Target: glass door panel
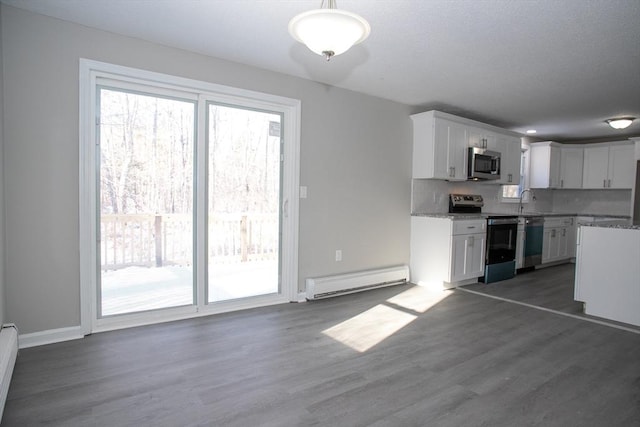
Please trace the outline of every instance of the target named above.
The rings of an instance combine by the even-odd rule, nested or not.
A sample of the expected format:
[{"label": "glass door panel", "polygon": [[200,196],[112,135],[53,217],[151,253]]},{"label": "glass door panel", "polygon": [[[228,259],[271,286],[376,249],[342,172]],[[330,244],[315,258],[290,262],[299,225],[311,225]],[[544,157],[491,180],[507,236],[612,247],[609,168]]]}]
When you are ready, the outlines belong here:
[{"label": "glass door panel", "polygon": [[98,210],[100,217],[99,243],[100,271],[98,291],[98,318],[108,316],[194,304],[193,234],[195,102],[101,87],[98,92],[99,100],[99,183]]},{"label": "glass door panel", "polygon": [[280,113],[258,111],[239,107],[207,103],[208,186],[207,283],[208,303],[262,295],[280,293],[280,248],[281,160]]}]

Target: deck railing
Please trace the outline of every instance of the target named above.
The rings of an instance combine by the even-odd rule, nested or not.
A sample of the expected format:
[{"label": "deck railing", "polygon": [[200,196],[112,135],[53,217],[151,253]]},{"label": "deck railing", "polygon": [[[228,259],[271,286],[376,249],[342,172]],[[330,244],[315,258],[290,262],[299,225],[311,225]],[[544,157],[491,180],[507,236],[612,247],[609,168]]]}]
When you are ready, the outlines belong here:
[{"label": "deck railing", "polygon": [[[131,266],[157,266],[178,265],[187,266],[193,264],[194,243],[192,227],[193,219],[192,215],[170,214],[161,215],[143,214],[103,214],[101,218],[101,265],[103,270],[114,270]],[[279,247],[278,214],[220,214],[209,216],[208,258],[210,264],[224,264],[277,259]]]}]

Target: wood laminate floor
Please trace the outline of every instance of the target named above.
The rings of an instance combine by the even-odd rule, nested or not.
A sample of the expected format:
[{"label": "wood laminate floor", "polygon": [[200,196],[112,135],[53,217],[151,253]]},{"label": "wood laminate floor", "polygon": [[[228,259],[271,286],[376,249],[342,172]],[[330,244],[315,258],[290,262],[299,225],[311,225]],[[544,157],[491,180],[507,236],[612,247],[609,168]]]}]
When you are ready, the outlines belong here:
[{"label": "wood laminate floor", "polygon": [[435,293],[409,284],[309,303],[283,305],[98,334],[79,340],[20,350],[1,426],[502,426],[640,426],[640,335],[634,333],[461,291]]},{"label": "wood laminate floor", "polygon": [[460,289],[479,293],[490,296],[552,310],[597,322],[602,322],[615,326],[640,332],[640,327],[584,314],[583,309],[583,302],[574,301],[575,264],[569,263],[521,273],[511,279],[487,284],[483,283],[477,283],[465,286]]},{"label": "wood laminate floor", "polygon": [[522,273],[511,279],[487,284],[483,283],[478,283],[466,286],[463,288],[483,293],[550,309],[570,314],[579,314],[583,313],[582,303],[574,301],[574,286],[575,264],[568,263],[560,265]]}]

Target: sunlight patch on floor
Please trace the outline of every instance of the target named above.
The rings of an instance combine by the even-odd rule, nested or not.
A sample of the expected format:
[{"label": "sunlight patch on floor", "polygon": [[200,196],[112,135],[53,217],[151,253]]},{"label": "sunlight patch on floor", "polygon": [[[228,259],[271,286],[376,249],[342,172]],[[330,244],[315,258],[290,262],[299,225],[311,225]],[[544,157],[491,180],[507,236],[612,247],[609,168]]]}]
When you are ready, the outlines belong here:
[{"label": "sunlight patch on floor", "polygon": [[407,325],[418,317],[393,308],[380,304],[343,322],[324,331],[323,333],[340,342],[360,352],[364,352],[382,341]]},{"label": "sunlight patch on floor", "polygon": [[323,331],[324,334],[359,352],[365,352],[394,334],[415,320],[420,314],[425,312],[452,293],[452,291],[436,290],[416,286],[403,292],[372,308],[332,327]]},{"label": "sunlight patch on floor", "polygon": [[415,286],[387,300],[390,303],[422,314],[454,292],[450,290],[434,289],[429,287]]}]

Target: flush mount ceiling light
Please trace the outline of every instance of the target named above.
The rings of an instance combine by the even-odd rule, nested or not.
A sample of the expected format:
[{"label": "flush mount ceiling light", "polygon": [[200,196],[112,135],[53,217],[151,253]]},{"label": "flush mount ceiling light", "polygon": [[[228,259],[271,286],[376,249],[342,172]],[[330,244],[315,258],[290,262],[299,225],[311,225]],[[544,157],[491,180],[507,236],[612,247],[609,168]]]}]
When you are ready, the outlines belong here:
[{"label": "flush mount ceiling light", "polygon": [[617,129],[624,129],[628,127],[635,119],[634,117],[624,117],[620,118],[616,118],[607,120],[606,121],[612,128]]},{"label": "flush mount ceiling light", "polygon": [[367,38],[370,32],[370,26],[367,21],[358,15],[337,9],[335,0],[327,0],[327,7],[324,7],[326,1],[322,0],[320,8],[299,14],[290,20],[288,27],[289,31],[293,38],[304,44],[312,51],[325,57],[328,62],[334,56],[339,55]]}]

